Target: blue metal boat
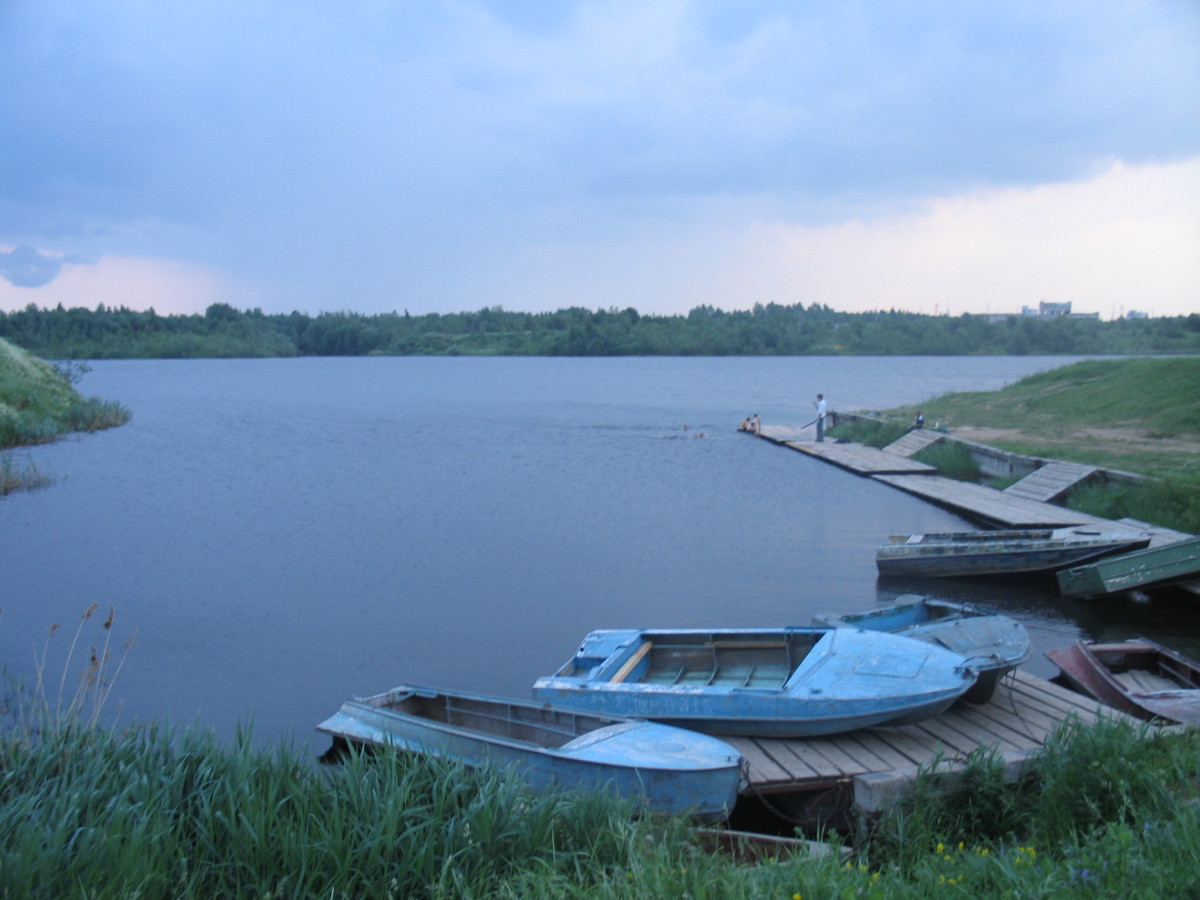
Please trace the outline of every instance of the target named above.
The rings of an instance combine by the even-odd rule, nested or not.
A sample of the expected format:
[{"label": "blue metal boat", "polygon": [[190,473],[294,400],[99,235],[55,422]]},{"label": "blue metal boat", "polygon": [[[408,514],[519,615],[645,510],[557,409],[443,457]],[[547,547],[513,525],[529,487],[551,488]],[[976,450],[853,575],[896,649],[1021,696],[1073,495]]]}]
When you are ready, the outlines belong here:
[{"label": "blue metal boat", "polygon": [[653,720],[715,734],[775,737],[800,737],[838,733],[866,727],[914,722],[944,710],[972,686],[977,676],[959,653],[903,636],[841,628],[788,627],[771,629],[598,630],[588,634],[573,657],[554,675],[537,679],[533,689],[535,698],[582,709]]},{"label": "blue metal boat", "polygon": [[740,752],[717,738],[655,723],[599,716],[538,703],[516,701],[404,684],[378,696],[345,702],[339,711],[316,728],[351,744],[381,746],[460,760],[471,766],[495,765],[514,769],[535,792],[553,789],[608,790],[639,802],[648,811],[670,815],[689,813],[701,821],[724,821],[734,806],[747,769]]},{"label": "blue metal boat", "polygon": [[818,615],[813,618],[813,625],[856,628],[890,632],[941,646],[960,654],[979,675],[975,683],[962,698],[970,703],[985,703],[990,700],[1000,679],[1030,658],[1032,645],[1025,627],[1010,617],[992,613],[971,605],[941,601],[913,594],[898,596],[895,604],[860,613],[844,615]]}]

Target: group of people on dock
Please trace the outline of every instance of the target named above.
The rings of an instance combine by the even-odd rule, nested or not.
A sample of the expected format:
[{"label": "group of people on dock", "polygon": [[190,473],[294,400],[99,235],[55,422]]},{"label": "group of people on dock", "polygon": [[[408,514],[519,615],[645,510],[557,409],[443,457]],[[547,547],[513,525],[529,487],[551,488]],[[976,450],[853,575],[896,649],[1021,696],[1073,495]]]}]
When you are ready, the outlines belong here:
[{"label": "group of people on dock", "polygon": [[[823,394],[818,394],[816,400],[813,404],[817,414],[817,419],[807,424],[816,426],[816,439],[819,443],[824,441],[824,434],[826,414],[826,403]],[[756,413],[751,416],[745,417],[737,430],[754,434],[761,434],[761,421],[759,415]]]}]

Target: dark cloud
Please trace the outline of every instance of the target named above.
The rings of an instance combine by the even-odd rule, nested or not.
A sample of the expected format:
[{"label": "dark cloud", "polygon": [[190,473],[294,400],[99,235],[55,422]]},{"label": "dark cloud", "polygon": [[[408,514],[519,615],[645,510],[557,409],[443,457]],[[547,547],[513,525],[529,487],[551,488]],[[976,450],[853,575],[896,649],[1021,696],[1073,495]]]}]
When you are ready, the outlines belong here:
[{"label": "dark cloud", "polygon": [[16,287],[38,288],[50,283],[59,275],[65,265],[83,263],[88,261],[76,255],[60,256],[44,254],[30,246],[19,246],[9,252],[0,251],[0,276]]}]

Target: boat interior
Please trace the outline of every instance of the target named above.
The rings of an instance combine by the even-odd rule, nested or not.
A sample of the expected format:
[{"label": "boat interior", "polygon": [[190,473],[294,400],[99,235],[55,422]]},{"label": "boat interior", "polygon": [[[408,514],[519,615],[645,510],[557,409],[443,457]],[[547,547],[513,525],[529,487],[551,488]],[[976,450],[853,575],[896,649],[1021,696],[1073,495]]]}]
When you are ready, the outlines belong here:
[{"label": "boat interior", "polygon": [[1109,671],[1113,678],[1126,690],[1133,693],[1151,693],[1188,688],[1200,689],[1200,672],[1149,647],[1144,650],[1105,650],[1097,646],[1092,650],[1096,657]]},{"label": "boat interior", "polygon": [[760,637],[751,634],[735,638],[705,637],[701,635],[648,635],[611,680],[661,685],[711,686],[774,689],[781,688],[825,632],[815,631],[783,635],[774,633]]},{"label": "boat interior", "polygon": [[572,740],[613,722],[585,713],[577,713],[559,708],[548,708],[527,704],[516,704],[437,693],[416,692],[404,693],[393,692],[380,706],[384,709],[512,740],[521,741],[543,747],[560,747]]}]

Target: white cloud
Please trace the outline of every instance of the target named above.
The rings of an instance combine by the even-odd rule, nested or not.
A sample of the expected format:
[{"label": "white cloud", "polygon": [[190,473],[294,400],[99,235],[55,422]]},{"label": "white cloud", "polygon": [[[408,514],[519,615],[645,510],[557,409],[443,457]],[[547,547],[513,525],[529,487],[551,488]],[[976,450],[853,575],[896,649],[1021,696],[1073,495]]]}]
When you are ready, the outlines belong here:
[{"label": "white cloud", "polygon": [[[0,242],[52,255],[177,261],[257,286],[264,309],[451,310],[484,306],[637,305],[647,312],[685,309],[695,298],[729,307],[796,289],[781,254],[748,243],[787,234],[860,236],[886,257],[880,236],[914,216],[934,229],[937,204],[971,197],[990,212],[998,194],[1076,182],[1121,160],[1134,172],[1200,155],[1200,11],[1172,0],[1102,6],[1082,0],[1019,0],[1002,4],[933,0],[912,4],[593,0],[547,5],[509,0],[448,0],[427,4],[353,0],[337,4],[212,0],[207,3],[46,0],[0,5],[0,82],[20,87],[0,93]],[[983,258],[968,236],[990,244],[1005,236],[963,221],[960,254],[932,253],[945,285],[959,285],[965,260]],[[832,303],[848,294],[813,278]],[[1013,245],[1010,252],[1035,262],[1037,247]]]},{"label": "white cloud", "polygon": [[53,308],[60,304],[65,308],[80,307],[94,309],[99,305],[144,310],[152,307],[161,315],[202,312],[213,303],[228,303],[242,309],[257,307],[262,298],[252,286],[237,282],[226,275],[201,265],[176,261],[129,257],[106,256],[91,265],[66,267],[57,278],[43,286],[31,289],[0,282],[0,309],[11,311],[22,309],[31,303],[43,308]]}]

